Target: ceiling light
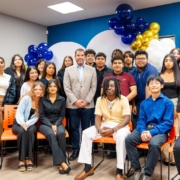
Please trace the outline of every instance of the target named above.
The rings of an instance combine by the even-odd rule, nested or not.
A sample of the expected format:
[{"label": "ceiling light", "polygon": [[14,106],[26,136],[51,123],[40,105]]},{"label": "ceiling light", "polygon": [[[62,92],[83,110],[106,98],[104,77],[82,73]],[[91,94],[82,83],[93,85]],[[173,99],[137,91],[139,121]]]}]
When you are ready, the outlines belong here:
[{"label": "ceiling light", "polygon": [[49,8],[59,12],[63,14],[71,13],[74,12],[83,10],[85,10],[80,7],[69,2],[65,2],[63,3],[57,4],[49,6],[47,7]]}]

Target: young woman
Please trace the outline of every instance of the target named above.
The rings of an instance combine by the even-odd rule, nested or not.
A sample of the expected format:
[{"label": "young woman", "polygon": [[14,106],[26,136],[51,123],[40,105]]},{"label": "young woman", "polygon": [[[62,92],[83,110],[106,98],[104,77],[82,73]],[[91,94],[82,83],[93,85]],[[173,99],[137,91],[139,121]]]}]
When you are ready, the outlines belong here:
[{"label": "young woman", "polygon": [[57,75],[60,80],[60,81],[64,82],[63,81],[64,76],[65,68],[73,65],[73,58],[70,56],[66,56],[63,61],[63,63],[61,69],[59,70]]},{"label": "young woman", "polygon": [[66,161],[66,148],[65,129],[63,125],[62,126],[62,121],[65,116],[65,111],[66,105],[65,98],[64,98],[58,94],[59,88],[57,79],[53,79],[48,82],[47,89],[47,94],[45,97],[41,98],[39,106],[39,118],[41,123],[39,129],[41,133],[45,135],[48,141],[52,151],[53,159],[53,165],[55,166],[59,166],[59,172],[60,174],[69,173],[71,169],[67,164]]},{"label": "young woman", "polygon": [[13,103],[13,104],[17,104],[19,100],[20,96],[20,90],[22,85],[24,81],[25,73],[26,71],[23,59],[19,54],[15,54],[12,58],[12,59],[11,63],[9,67],[5,69],[5,73],[9,74],[10,75],[15,79],[16,89],[16,97]]},{"label": "young woman", "polygon": [[0,137],[1,137],[3,130],[2,125],[3,117],[4,105],[7,104],[12,104],[14,101],[16,94],[15,81],[13,77],[8,74],[4,73],[5,62],[3,58],[1,56],[0,58]]},{"label": "young woman", "polygon": [[177,48],[173,48],[170,52],[170,54],[173,54],[175,56],[176,60],[180,57],[180,49]]},{"label": "young woman", "polygon": [[[41,79],[40,80],[45,86],[47,89],[48,82],[53,79],[57,79],[56,72],[56,67],[54,63],[52,62],[47,62],[45,65],[43,75]],[[60,86],[59,90],[59,94],[62,96],[64,96],[64,92],[62,88],[62,86],[58,78],[59,88]]]},{"label": "young woman", "polygon": [[20,95],[21,97],[28,93],[32,88],[33,85],[36,80],[38,80],[38,72],[36,68],[32,66],[29,66],[31,67],[27,67],[29,68],[27,69],[25,77],[24,82],[21,88]]},{"label": "young woman", "polygon": [[46,61],[42,59],[41,59],[37,62],[36,67],[38,71],[39,77],[40,80],[42,78],[43,74],[44,67],[46,63]]},{"label": "young woman", "polygon": [[18,167],[19,171],[24,172],[27,168],[27,171],[32,171],[33,169],[32,156],[32,151],[34,143],[35,137],[36,127],[35,123],[36,123],[39,117],[39,104],[40,96],[41,98],[44,94],[44,89],[45,91],[44,85],[40,82],[35,82],[33,85],[31,90],[29,94],[25,96],[21,99],[16,113],[16,117],[14,123],[12,127],[12,132],[17,135],[18,135],[17,141],[19,153],[19,165]]},{"label": "young woman", "polygon": [[123,68],[123,72],[128,72],[128,73],[136,67],[134,65],[133,67],[134,59],[134,54],[130,51],[126,51],[124,54],[124,61],[125,63]]},{"label": "young woman", "polygon": [[[174,107],[177,108],[177,105],[179,101],[180,91],[180,74],[177,63],[176,59],[173,54],[169,54],[164,57],[162,68],[160,74],[164,81],[164,86],[161,91],[162,93],[170,99],[171,99],[174,104]],[[176,135],[179,136],[178,120],[177,119],[174,123],[174,125],[176,129]],[[168,153],[166,152],[167,150],[164,151],[165,159],[165,164],[169,163],[168,162]],[[172,161],[174,161],[173,158]]]}]

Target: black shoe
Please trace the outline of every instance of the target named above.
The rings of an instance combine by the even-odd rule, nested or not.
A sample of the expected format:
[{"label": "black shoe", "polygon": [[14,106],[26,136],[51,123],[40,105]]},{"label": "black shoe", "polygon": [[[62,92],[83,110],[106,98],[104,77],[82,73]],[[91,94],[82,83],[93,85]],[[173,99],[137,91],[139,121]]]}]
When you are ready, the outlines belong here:
[{"label": "black shoe", "polygon": [[69,158],[69,161],[74,161],[79,155],[79,151],[74,150],[72,154]]}]

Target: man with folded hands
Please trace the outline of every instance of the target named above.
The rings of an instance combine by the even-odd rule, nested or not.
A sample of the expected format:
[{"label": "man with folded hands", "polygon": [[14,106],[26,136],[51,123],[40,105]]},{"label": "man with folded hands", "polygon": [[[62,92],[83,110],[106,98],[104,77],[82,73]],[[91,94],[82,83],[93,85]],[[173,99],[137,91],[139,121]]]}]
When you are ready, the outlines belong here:
[{"label": "man with folded hands", "polygon": [[[171,100],[169,99],[161,93],[161,89],[164,83],[163,79],[157,75],[149,77],[147,81],[147,86],[151,92],[151,96],[143,101],[140,106],[140,112],[136,128],[131,134],[126,137],[125,141],[128,157],[131,163],[131,167],[128,173],[128,176],[132,176],[131,180],[152,180],[151,176],[152,176],[155,167],[157,163],[158,159],[160,155],[161,146],[167,141],[168,133],[172,127],[174,116],[174,106]],[[143,142],[149,142],[149,149],[146,164],[144,170],[141,170],[141,166],[139,160],[139,156],[138,151],[136,145]]]},{"label": "man with folded hands", "polygon": [[[86,177],[94,174],[94,169],[91,164],[92,163],[92,159],[91,155],[92,151],[92,144],[93,140],[112,135],[116,143],[117,159],[116,180],[124,180],[122,172],[124,167],[124,163],[126,154],[125,143],[125,139],[130,132],[128,124],[130,120],[130,111],[128,99],[125,96],[121,95],[119,85],[118,79],[112,77],[105,80],[103,86],[103,92],[101,96],[97,99],[95,111],[95,125],[83,131],[82,140],[79,156],[78,163],[85,163],[85,166],[82,172],[79,173],[75,178],[75,180],[84,180]],[[102,116],[104,121],[102,123]]]}]

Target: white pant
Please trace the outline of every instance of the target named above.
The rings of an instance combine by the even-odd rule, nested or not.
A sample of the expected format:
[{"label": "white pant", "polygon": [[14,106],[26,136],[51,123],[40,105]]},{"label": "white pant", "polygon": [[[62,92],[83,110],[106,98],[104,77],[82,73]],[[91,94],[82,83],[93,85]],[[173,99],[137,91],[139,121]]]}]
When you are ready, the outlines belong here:
[{"label": "white pant", "polygon": [[[83,131],[82,137],[82,141],[79,155],[78,162],[81,163],[91,164],[92,158],[91,153],[92,155],[92,141],[97,139],[101,138],[100,134],[97,131],[95,127],[96,126],[91,126],[91,127]],[[130,133],[129,127],[128,125],[124,127],[123,127],[113,134],[113,138],[116,142],[117,160],[117,168],[122,169],[124,169],[124,165],[126,154],[125,143],[125,139]],[[105,127],[104,126],[111,128],[115,127],[119,123],[111,122],[102,122],[101,127]]]}]

